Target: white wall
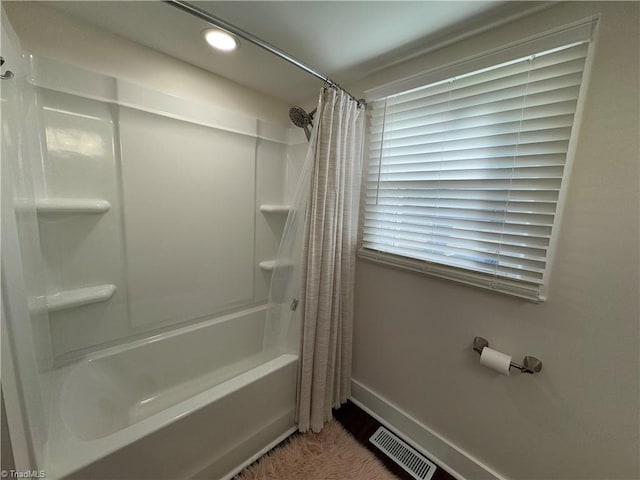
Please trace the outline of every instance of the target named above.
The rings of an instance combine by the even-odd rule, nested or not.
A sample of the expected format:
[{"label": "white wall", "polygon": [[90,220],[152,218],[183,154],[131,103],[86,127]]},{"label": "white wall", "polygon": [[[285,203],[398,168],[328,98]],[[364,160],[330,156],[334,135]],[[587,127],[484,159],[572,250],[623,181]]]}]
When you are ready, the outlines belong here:
[{"label": "white wall", "polygon": [[289,106],[280,101],[172,57],[67,16],[41,2],[8,1],[2,3],[21,41],[23,49],[31,53],[56,59],[82,68],[136,83],[170,94],[246,114],[265,121],[289,127],[288,114]]},{"label": "white wall", "polygon": [[[638,88],[639,32],[638,3],[580,3],[566,2],[511,24],[378,73],[353,88],[356,92],[431,68],[601,12],[593,67],[551,282],[548,302],[538,305],[467,286],[358,261],[357,267],[353,378],[507,478],[564,479],[638,478],[639,424],[639,336],[638,317],[639,215]],[[511,353],[517,361],[529,353],[545,362],[542,374],[501,376],[481,367],[470,345],[475,335],[485,336],[495,348]]]}]

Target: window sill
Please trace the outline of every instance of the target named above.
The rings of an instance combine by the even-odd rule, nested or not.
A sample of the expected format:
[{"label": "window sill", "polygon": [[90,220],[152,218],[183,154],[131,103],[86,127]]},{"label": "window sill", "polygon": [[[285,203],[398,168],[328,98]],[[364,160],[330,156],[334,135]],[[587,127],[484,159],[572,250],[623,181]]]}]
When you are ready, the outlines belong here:
[{"label": "window sill", "polygon": [[542,294],[543,288],[542,286],[493,277],[493,276],[438,264],[367,249],[359,248],[357,258],[373,263],[432,277],[440,278],[477,287],[515,297],[521,298],[534,303],[540,303],[546,301],[546,296]]}]

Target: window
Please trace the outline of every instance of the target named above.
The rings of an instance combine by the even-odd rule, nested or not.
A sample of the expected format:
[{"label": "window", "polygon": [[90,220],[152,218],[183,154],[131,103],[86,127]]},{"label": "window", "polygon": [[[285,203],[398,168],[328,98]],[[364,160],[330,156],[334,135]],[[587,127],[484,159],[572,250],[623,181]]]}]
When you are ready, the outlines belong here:
[{"label": "window", "polygon": [[361,257],[494,289],[538,301],[544,298],[553,233],[557,227],[558,207],[589,43],[585,40],[542,51],[377,99],[372,102],[367,173],[365,183]]}]

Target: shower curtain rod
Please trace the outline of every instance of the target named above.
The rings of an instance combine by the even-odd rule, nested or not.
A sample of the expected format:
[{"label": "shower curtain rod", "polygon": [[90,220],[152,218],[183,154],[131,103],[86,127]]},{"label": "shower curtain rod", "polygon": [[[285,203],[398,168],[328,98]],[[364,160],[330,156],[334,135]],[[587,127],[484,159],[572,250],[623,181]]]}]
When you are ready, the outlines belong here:
[{"label": "shower curtain rod", "polygon": [[337,83],[286,52],[254,35],[200,8],[185,1],[179,0],[164,0],[164,2],[172,6],[204,21],[216,27],[218,27],[246,40],[264,49],[290,63],[310,74],[322,80],[327,84],[335,87],[343,91],[353,99],[359,103],[364,104],[364,101],[357,99]]}]

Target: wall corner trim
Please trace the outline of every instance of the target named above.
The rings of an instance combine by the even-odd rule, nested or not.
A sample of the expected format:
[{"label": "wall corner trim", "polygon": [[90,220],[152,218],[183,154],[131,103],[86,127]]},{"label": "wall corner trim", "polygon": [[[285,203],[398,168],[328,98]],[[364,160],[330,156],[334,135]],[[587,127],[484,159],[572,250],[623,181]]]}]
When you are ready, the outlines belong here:
[{"label": "wall corner trim", "polygon": [[412,446],[432,460],[459,480],[477,480],[481,479],[500,480],[507,479],[468,453],[453,444],[372,390],[353,378],[351,384],[352,396],[351,401],[371,415],[384,425],[400,434]]}]

